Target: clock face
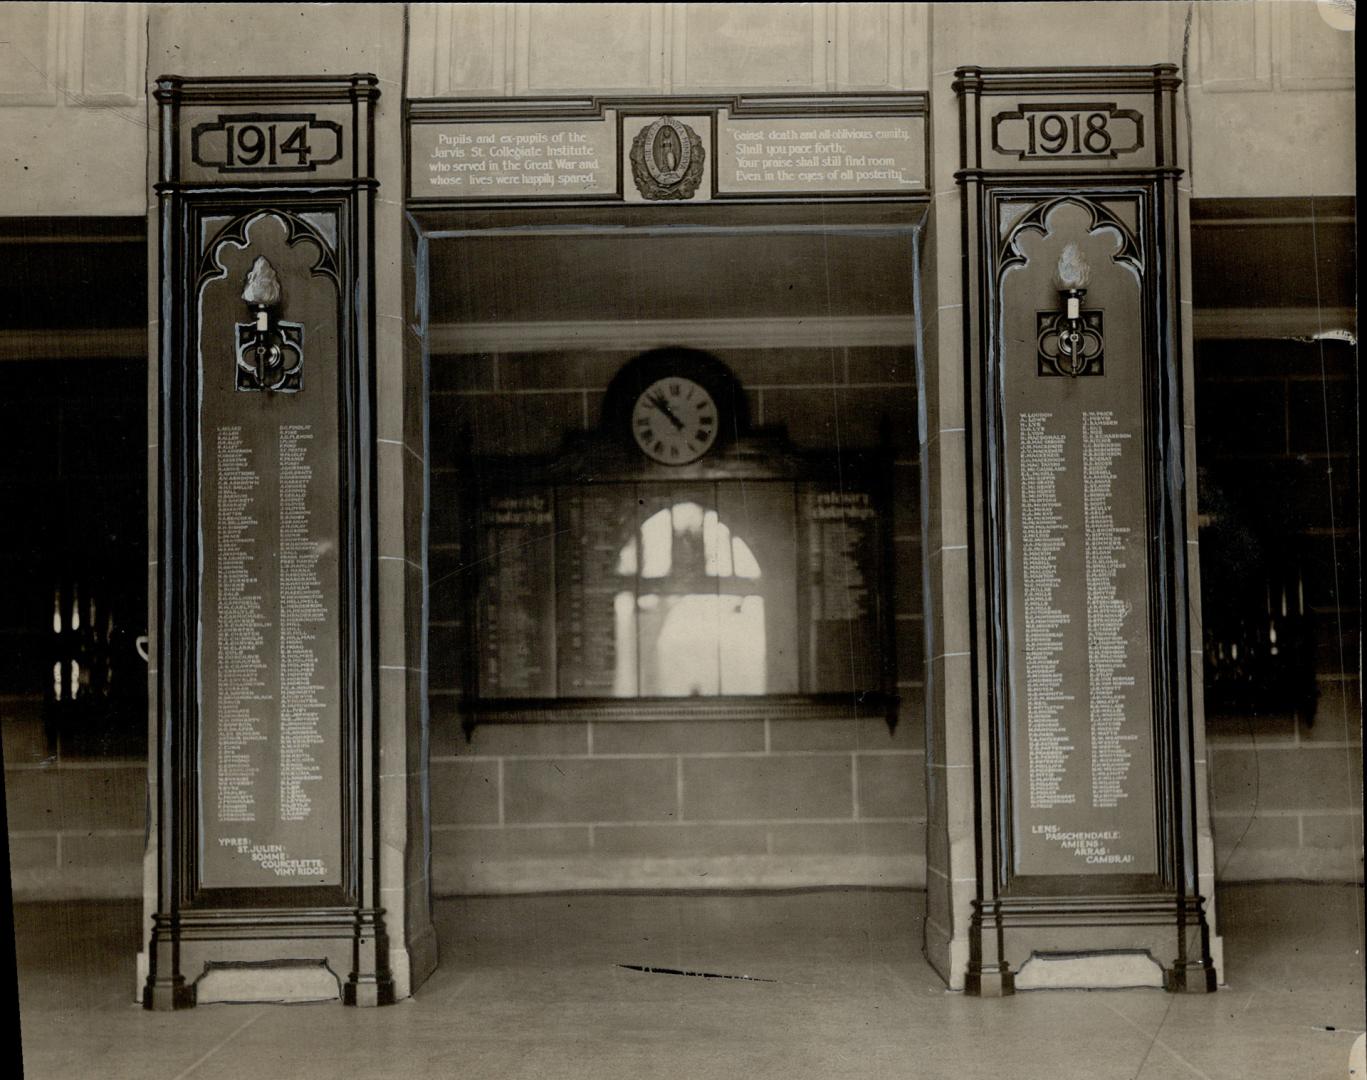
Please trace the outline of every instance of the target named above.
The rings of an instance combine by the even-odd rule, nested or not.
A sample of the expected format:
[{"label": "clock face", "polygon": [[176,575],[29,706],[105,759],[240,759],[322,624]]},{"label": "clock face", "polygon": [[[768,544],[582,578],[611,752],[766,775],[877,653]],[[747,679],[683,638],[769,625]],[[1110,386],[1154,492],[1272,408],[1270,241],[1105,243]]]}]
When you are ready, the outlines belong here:
[{"label": "clock face", "polygon": [[654,460],[666,464],[684,465],[698,460],[715,444],[719,430],[719,411],[710,392],[692,379],[680,376],[667,376],[654,382],[636,399],[631,416],[633,436],[644,453]]}]

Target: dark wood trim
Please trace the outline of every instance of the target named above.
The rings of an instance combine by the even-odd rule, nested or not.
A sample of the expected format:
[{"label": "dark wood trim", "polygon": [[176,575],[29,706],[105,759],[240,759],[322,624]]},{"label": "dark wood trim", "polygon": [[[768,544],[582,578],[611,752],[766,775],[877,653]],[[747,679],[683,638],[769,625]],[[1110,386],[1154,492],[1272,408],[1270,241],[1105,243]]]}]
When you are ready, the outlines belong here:
[{"label": "dark wood trim", "polygon": [[773,695],[666,698],[605,698],[493,699],[463,702],[460,707],[467,736],[477,726],[492,724],[574,723],[588,720],[596,722],[643,722],[771,719],[845,720],[878,717],[895,727],[899,695],[882,691],[851,694]]},{"label": "dark wood trim", "polygon": [[806,92],[785,93],[653,95],[551,95],[532,97],[466,97],[413,99],[408,102],[408,117],[412,123],[467,122],[525,120],[603,119],[607,110],[625,111],[638,115],[680,112],[684,110],[707,111],[725,107],[730,114],[758,118],[779,118],[792,115],[880,115],[929,116],[929,95],[924,92],[891,91],[821,94]]}]

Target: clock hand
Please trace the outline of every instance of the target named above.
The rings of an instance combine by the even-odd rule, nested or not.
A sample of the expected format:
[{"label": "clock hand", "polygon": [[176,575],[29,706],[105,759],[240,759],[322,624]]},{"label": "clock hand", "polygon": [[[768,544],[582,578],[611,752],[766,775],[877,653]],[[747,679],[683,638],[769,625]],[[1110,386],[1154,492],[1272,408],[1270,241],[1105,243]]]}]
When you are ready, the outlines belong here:
[{"label": "clock hand", "polygon": [[663,395],[651,398],[650,402],[668,418],[677,430],[683,430],[685,426],[684,422],[678,418],[668,404]]}]

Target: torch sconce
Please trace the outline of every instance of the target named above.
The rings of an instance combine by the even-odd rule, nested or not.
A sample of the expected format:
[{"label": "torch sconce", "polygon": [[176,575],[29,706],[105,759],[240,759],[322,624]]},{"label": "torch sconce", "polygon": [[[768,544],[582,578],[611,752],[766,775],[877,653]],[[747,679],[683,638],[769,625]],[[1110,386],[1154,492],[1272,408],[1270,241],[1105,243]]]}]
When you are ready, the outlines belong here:
[{"label": "torch sconce", "polygon": [[252,313],[252,321],[236,324],[237,338],[236,388],[240,391],[297,392],[302,389],[303,341],[303,324],[279,319],[276,314],[282,298],[281,286],[275,267],[262,255],[257,258],[248,274],[242,296]]},{"label": "torch sconce", "polygon": [[1059,293],[1061,310],[1037,312],[1038,373],[1042,376],[1098,376],[1103,374],[1103,331],[1102,312],[1096,309],[1084,310],[1082,306],[1090,279],[1090,268],[1075,243],[1069,243],[1062,252],[1053,279],[1054,286]]}]

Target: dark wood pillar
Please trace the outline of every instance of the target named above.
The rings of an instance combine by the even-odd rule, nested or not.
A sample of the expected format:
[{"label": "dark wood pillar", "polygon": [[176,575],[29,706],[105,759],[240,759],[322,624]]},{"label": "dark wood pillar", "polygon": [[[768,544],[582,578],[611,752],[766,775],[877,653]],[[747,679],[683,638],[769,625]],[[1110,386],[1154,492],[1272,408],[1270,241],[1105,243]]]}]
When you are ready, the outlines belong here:
[{"label": "dark wood pillar", "polygon": [[163,77],[155,85],[160,111],[160,432],[157,837],[159,867],[144,1005],[160,1009],[194,1005],[201,979],[218,971],[261,981],[266,998],[273,980],[334,976],[346,1003],[381,1004],[393,1000],[384,914],[378,903],[376,589],[375,510],[372,109],[378,93],[374,76],[263,79]]},{"label": "dark wood pillar", "polygon": [[977,708],[975,764],[979,860],[966,983],[969,992],[1000,995],[1022,985],[1163,985],[1172,990],[1212,990],[1216,981],[1198,882],[1191,690],[1178,266],[1175,68],[1163,66],[1109,69],[959,69],[955,86],[961,104],[966,350],[974,498],[974,576],[986,601],[976,620],[973,662],[987,693]]}]

